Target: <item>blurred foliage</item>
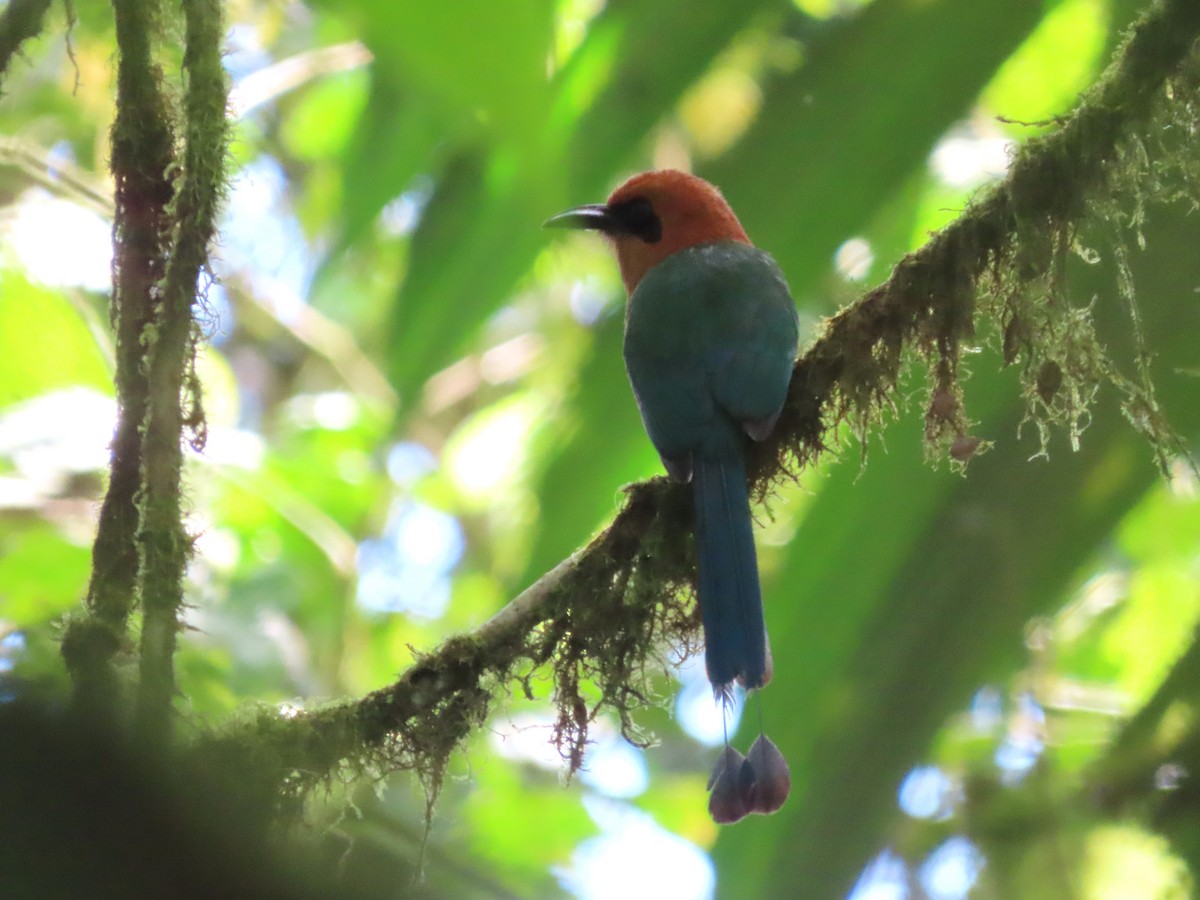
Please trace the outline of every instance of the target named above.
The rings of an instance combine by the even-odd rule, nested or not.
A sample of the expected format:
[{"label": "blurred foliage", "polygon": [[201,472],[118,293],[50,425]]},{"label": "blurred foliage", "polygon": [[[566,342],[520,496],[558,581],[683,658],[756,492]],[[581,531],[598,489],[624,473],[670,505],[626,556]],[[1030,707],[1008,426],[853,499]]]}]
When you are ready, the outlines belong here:
[{"label": "blurred foliage", "polygon": [[[201,311],[210,345],[199,364],[210,428],[207,450],[187,462],[188,527],[196,539],[178,667],[185,723],[198,729],[253,701],[286,712],[322,698],[356,696],[387,684],[423,649],[478,624],[587,539],[612,512],[620,485],[658,472],[620,367],[620,282],[597,240],[551,241],[538,225],[563,207],[599,199],[626,174],[654,165],[689,166],[722,186],[753,238],[780,259],[808,328],[886,273],[1005,167],[1010,144],[1043,132],[1095,78],[1140,6],[1130,0],[711,3],[574,0],[444,4],[230,0],[227,66],[235,82],[232,186],[213,259],[218,280]],[[659,744],[642,753],[600,721],[585,773],[563,786],[546,680],[536,672],[455,758],[426,843],[424,791],[411,777],[334,789],[310,811],[347,887],[388,897],[421,857],[429,894],[460,896],[734,896],[845,896],[855,883],[899,897],[1188,897],[1200,862],[1191,774],[1200,763],[1196,627],[1200,619],[1200,501],[1195,473],[1181,460],[1166,481],[1112,399],[1102,396],[1077,453],[1057,434],[1044,460],[1013,371],[1001,369],[998,334],[981,334],[965,398],[975,434],[993,445],[962,471],[922,459],[918,372],[901,385],[894,420],[862,449],[848,435],[839,458],[780,490],[762,519],[761,557],[776,671],[761,712],[792,766],[794,794],[781,814],[718,832],[705,815],[704,777],[714,755],[693,710],[708,690],[693,666],[661,677],[664,708],[644,716]],[[83,594],[112,421],[112,342],[106,331],[108,138],[114,107],[112,22],[101,4],[79,4],[71,29],[58,5],[7,72],[0,107],[0,668],[2,699],[61,678],[55,625]],[[1162,407],[1185,439],[1198,435],[1196,221],[1142,197],[1146,248],[1130,250],[1133,281]],[[1086,252],[1109,238],[1080,234],[1080,261],[1067,275],[1071,303],[1094,308],[1100,339],[1129,373],[1138,355],[1112,254]]]}]

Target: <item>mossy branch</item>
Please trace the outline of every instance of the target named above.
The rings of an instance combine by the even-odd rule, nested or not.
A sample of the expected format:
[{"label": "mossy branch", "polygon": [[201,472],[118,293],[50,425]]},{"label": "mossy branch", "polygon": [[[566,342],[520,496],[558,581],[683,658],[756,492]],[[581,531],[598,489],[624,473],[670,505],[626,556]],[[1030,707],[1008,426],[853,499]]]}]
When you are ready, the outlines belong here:
[{"label": "mossy branch", "polygon": [[11,0],[0,15],[0,82],[4,78],[13,59],[24,42],[38,35],[42,30],[45,14],[49,7],[51,0]]},{"label": "mossy branch", "polygon": [[[935,444],[965,437],[966,420],[959,397],[957,367],[960,343],[974,334],[976,303],[980,298],[1001,329],[1005,363],[1024,361],[1026,392],[1035,417],[1065,421],[1076,440],[1083,408],[1068,397],[1085,382],[1110,377],[1126,395],[1127,405],[1154,404],[1148,384],[1131,384],[1116,376],[1090,338],[1089,324],[1060,299],[1062,267],[1088,210],[1112,207],[1110,191],[1152,177],[1139,130],[1164,103],[1194,129],[1194,73],[1185,71],[1200,32],[1200,5],[1186,0],[1169,0],[1151,8],[1134,26],[1107,71],[1056,131],[1023,144],[1005,177],[923,247],[900,260],[889,279],[832,319],[823,337],[797,362],[787,403],[772,444],[758,447],[752,470],[763,489],[792,453],[802,468],[825,448],[824,439],[839,421],[851,420],[863,434],[893,393],[905,348],[917,348],[934,366],[934,387],[926,416],[926,436]],[[1157,418],[1145,429],[1157,448],[1170,440],[1164,423]],[[1180,95],[1168,101],[1163,88],[1171,77],[1180,78]],[[983,279],[990,279],[991,291],[981,291]]]},{"label": "mossy branch", "polygon": [[127,642],[127,619],[136,606],[138,559],[135,537],[139,518],[135,500],[141,482],[142,428],[148,406],[149,377],[142,337],[153,318],[158,283],[165,271],[168,230],[167,208],[173,194],[174,138],[160,71],[152,55],[153,4],[138,0],[113,0],[118,51],[117,111],[112,130],[111,167],[115,183],[113,284],[110,315],[116,334],[116,388],[119,414],[111,450],[110,483],[101,508],[85,611],[67,623],[62,653],[73,680],[76,706],[93,711],[111,707],[118,688],[111,661]]},{"label": "mossy branch", "polygon": [[[1006,362],[1023,362],[1031,412],[1074,423],[1082,387],[1086,380],[1107,377],[1136,401],[1153,404],[1143,387],[1123,383],[1104,359],[1080,314],[1059,298],[1058,274],[1081,223],[1151,175],[1141,153],[1144,127],[1164,117],[1193,130],[1197,127],[1197,78],[1192,50],[1200,29],[1200,6],[1189,0],[1170,0],[1154,7],[1137,23],[1105,75],[1055,132],[1029,142],[1014,160],[1008,175],[921,249],[902,259],[888,280],[831,320],[823,335],[796,363],[785,409],[772,440],[755,446],[750,472],[761,494],[780,478],[792,477],[822,454],[843,421],[865,433],[890,406],[906,349],[930,360],[932,387],[926,419],[926,438],[963,462],[973,450],[958,384],[959,345],[974,334],[977,310],[995,319]],[[198,740],[195,750],[205,763],[248,774],[269,797],[299,797],[316,784],[344,772],[415,769],[435,795],[448,754],[487,715],[494,693],[513,678],[528,686],[528,670],[548,664],[553,668],[560,749],[573,769],[579,765],[589,722],[603,706],[620,715],[626,735],[638,738],[630,710],[646,700],[646,670],[663,664],[662,646],[694,640],[695,620],[685,594],[692,581],[689,491],[659,478],[629,487],[625,504],[610,526],[586,548],[556,567],[475,632],[453,638],[420,659],[393,684],[360,699],[283,715],[268,709]],[[600,698],[587,703],[579,686],[586,678],[597,686]],[[1057,384],[1047,383],[1047,366],[1057,367]],[[1148,428],[1155,441],[1166,431]]]},{"label": "mossy branch", "polygon": [[[587,727],[601,705],[620,710],[626,736],[640,738],[628,712],[648,699],[640,691],[648,661],[657,659],[648,635],[687,645],[697,625],[682,595],[691,573],[680,518],[690,515],[690,496],[662,478],[631,487],[623,513],[590,546],[559,564],[472,633],[450,639],[430,655],[421,657],[397,682],[357,700],[282,716],[268,707],[199,739],[194,749],[203,767],[243,775],[262,790],[264,803],[300,796],[344,767],[385,771],[410,768],[424,777],[433,802],[448,755],[485,718],[494,690],[515,676],[529,693],[528,672],[548,662],[553,665],[560,716],[555,731],[559,748],[574,770],[581,764]],[[600,687],[600,700],[589,706],[582,697],[579,684],[587,678]],[[613,563],[627,564],[614,583]]]},{"label": "mossy branch", "polygon": [[[175,690],[173,662],[182,603],[182,582],[191,546],[182,522],[181,483],[185,388],[199,404],[191,371],[195,325],[193,309],[215,227],[215,216],[224,183],[227,83],[221,60],[222,10],[219,0],[184,0],[185,40],[183,64],[186,81],[183,161],[179,192],[170,209],[174,234],[153,329],[146,332],[150,393],[143,435],[142,490],[139,496],[140,522],[137,536],[143,614],[137,720],[145,735],[161,739],[169,730],[171,703]],[[199,412],[191,420],[199,426]]]}]

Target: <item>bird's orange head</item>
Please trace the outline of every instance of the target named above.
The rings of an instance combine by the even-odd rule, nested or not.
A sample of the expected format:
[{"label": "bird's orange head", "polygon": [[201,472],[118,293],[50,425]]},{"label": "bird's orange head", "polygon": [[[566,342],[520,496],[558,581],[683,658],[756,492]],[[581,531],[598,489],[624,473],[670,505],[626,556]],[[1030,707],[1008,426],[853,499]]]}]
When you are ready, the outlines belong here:
[{"label": "bird's orange head", "polygon": [[677,170],[654,170],[634,176],[613,191],[606,203],[576,207],[547,220],[546,226],[594,229],[604,233],[614,245],[623,281],[630,295],[647,271],[671,254],[692,246],[720,241],[750,242],[738,219],[717,188],[701,178]]}]

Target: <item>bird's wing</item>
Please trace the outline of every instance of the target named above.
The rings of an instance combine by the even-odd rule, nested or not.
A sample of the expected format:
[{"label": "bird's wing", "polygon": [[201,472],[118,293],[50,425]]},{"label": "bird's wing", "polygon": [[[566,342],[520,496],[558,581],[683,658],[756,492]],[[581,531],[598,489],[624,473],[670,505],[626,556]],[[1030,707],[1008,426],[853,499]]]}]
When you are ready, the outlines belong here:
[{"label": "bird's wing", "polygon": [[720,266],[713,266],[714,274],[705,295],[708,308],[704,317],[712,324],[707,339],[709,350],[706,366],[710,389],[716,405],[737,421],[754,440],[762,440],[769,434],[785,400],[798,343],[797,312],[782,274],[768,254],[742,244],[734,253],[725,253]]},{"label": "bird's wing", "polygon": [[692,452],[702,443],[715,415],[714,401],[706,387],[702,360],[688,348],[676,330],[668,329],[659,340],[643,339],[635,329],[632,339],[627,329],[626,346],[626,367],[646,431],[672,477],[684,481],[690,480]]}]

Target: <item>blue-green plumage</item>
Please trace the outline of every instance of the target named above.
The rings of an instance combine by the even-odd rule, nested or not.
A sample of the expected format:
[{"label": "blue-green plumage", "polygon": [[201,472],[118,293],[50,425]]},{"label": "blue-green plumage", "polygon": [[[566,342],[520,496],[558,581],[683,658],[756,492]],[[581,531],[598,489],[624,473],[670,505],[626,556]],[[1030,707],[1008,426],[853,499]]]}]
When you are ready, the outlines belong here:
[{"label": "blue-green plumage", "polygon": [[739,678],[747,688],[760,687],[769,677],[769,664],[745,470],[745,440],[762,439],[770,432],[784,402],[797,346],[798,331],[796,311],[782,273],[768,254],[743,242],[723,241],[693,246],[671,254],[649,270],[632,293],[627,311],[624,353],[628,374],[649,436],[673,478],[693,481],[699,597],[705,633],[708,678],[720,689]]}]

